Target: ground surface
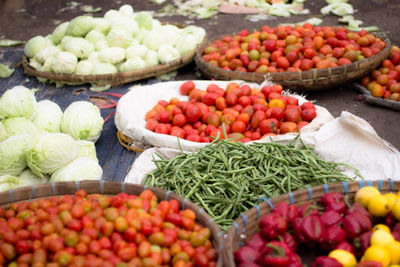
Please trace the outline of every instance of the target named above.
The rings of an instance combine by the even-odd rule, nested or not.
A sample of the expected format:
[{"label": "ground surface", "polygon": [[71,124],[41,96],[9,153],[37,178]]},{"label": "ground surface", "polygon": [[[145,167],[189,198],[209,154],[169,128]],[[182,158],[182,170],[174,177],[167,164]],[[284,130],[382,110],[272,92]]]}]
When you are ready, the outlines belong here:
[{"label": "ground surface", "polygon": [[[69,20],[83,12],[78,9],[67,10],[63,12],[57,13],[61,8],[65,7],[68,1],[60,0],[31,0],[27,1],[19,0],[0,0],[0,36],[10,39],[27,40],[36,35],[46,35],[54,29],[54,20]],[[358,99],[359,93],[351,84],[346,86],[326,91],[307,94],[307,98],[316,100],[318,104],[325,107],[336,117],[343,111],[348,111],[363,118],[370,123],[381,137],[389,142],[398,149],[400,149],[400,112],[381,107],[372,106]],[[354,17],[363,20],[366,26],[375,25],[385,32],[393,43],[400,44],[400,35],[398,13],[400,6],[400,0],[349,0],[358,11]],[[112,120],[106,123],[104,132],[97,144],[98,155],[105,172],[104,179],[113,180],[120,180],[135,157],[135,153],[126,151],[118,143],[115,136],[116,129]],[[245,19],[243,15],[236,15],[220,14],[216,17],[206,20],[193,20],[194,23],[205,28],[210,38],[226,33],[238,32],[242,29],[257,29],[264,25],[276,26],[280,23],[291,23],[306,20],[309,16],[293,16],[289,18],[276,18],[269,20],[254,22]],[[35,78],[26,78],[20,66],[12,78],[0,80],[0,93],[16,84],[22,84],[30,86],[38,86],[41,90],[38,94],[38,98],[49,98],[58,103],[64,108],[73,100],[86,99],[92,94],[87,91],[77,95],[72,93],[75,89],[85,89],[85,86],[56,89],[51,85],[38,84]],[[102,7],[103,11],[94,15],[96,16],[103,15],[109,8],[117,8],[123,3],[131,3],[136,10],[156,10],[161,7],[144,0],[128,1],[106,0],[79,1],[97,7]],[[0,63],[17,64],[21,59],[23,51],[19,48],[0,49]],[[193,63],[180,70],[175,80],[202,79],[195,76],[195,64]],[[325,4],[324,0],[306,0],[305,7],[310,9],[313,15],[318,15]],[[337,16],[323,16],[323,25],[338,25]],[[165,21],[188,22],[187,17],[174,16],[159,19]],[[115,88],[112,91],[124,93],[131,84]],[[154,78],[137,82],[142,84],[158,82]],[[109,115],[110,110],[102,110],[103,116]]]}]

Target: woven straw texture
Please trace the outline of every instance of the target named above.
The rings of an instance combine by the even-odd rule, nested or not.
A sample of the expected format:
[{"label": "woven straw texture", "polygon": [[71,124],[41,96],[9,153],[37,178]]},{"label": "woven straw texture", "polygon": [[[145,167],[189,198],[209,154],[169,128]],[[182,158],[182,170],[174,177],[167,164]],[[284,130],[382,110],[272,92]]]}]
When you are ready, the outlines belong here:
[{"label": "woven straw texture", "polygon": [[307,203],[319,202],[323,195],[329,192],[338,192],[343,194],[348,197],[349,202],[352,203],[356,192],[361,188],[365,186],[373,186],[379,189],[382,193],[397,192],[400,190],[400,181],[386,180],[380,180],[376,181],[366,181],[334,183],[326,184],[302,190],[300,190],[271,199],[263,198],[264,202],[256,206],[239,216],[228,231],[223,255],[224,259],[224,266],[236,266],[234,259],[234,252],[244,244],[248,238],[259,231],[258,224],[263,215],[270,213],[273,209],[274,205],[282,201],[291,204],[301,205]]},{"label": "woven straw texture", "polygon": [[142,185],[124,183],[124,182],[103,181],[90,181],[62,182],[42,184],[30,187],[24,187],[13,190],[6,191],[0,193],[0,206],[7,207],[11,204],[17,202],[59,195],[74,194],[77,190],[82,189],[86,190],[88,194],[98,193],[108,195],[115,195],[122,192],[138,195],[144,190],[147,189],[151,190],[157,197],[159,201],[175,199],[180,203],[180,207],[184,209],[192,209],[197,215],[197,220],[202,226],[206,226],[210,228],[212,235],[212,241],[214,246],[218,252],[218,261],[217,266],[222,267],[222,254],[224,242],[223,241],[223,233],[206,212],[188,200],[181,197],[170,191],[166,191],[162,189],[153,187],[149,187]]},{"label": "woven straw texture", "polygon": [[205,76],[209,78],[214,78],[218,80],[243,80],[252,82],[261,83],[267,79],[282,85],[286,88],[297,91],[319,91],[343,85],[357,79],[361,78],[375,69],[380,66],[381,62],[389,56],[391,44],[390,40],[383,34],[375,34],[379,37],[386,43],[386,47],[379,53],[371,57],[345,65],[333,68],[321,69],[320,70],[314,69],[308,71],[296,72],[268,73],[263,74],[252,72],[242,72],[225,70],[219,67],[213,66],[202,59],[202,52],[208,45],[214,41],[222,38],[222,36],[212,39],[210,42],[199,47],[195,57],[196,65]]}]

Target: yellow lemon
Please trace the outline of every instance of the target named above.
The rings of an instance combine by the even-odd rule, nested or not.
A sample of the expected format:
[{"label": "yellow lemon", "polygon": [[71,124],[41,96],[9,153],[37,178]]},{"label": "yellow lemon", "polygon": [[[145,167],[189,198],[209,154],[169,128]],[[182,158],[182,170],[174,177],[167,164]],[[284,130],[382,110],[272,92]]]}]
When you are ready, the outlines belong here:
[{"label": "yellow lemon", "polygon": [[372,233],[370,241],[372,247],[373,246],[379,246],[383,247],[387,244],[392,242],[396,240],[394,238],[391,234],[384,230],[377,230]]},{"label": "yellow lemon", "polygon": [[386,244],[385,248],[388,252],[390,256],[390,263],[393,264],[400,264],[400,242],[398,241],[394,241],[387,244]]},{"label": "yellow lemon", "polygon": [[398,198],[398,196],[396,194],[392,193],[386,193],[388,194],[384,194],[384,195],[387,200],[389,205],[389,208],[391,211],[395,203]]},{"label": "yellow lemon", "polygon": [[364,187],[358,190],[355,195],[355,202],[357,202],[361,204],[364,208],[367,208],[369,203],[370,198],[376,195],[380,195],[380,193],[378,189],[374,187],[368,186],[366,187]]},{"label": "yellow lemon", "polygon": [[357,261],[354,255],[351,253],[345,250],[340,249],[336,249],[332,251],[331,251],[328,256],[334,258],[340,262],[343,266],[344,267],[352,267],[356,266],[357,262]]},{"label": "yellow lemon", "polygon": [[361,262],[366,261],[376,261],[382,263],[382,266],[385,267],[389,266],[390,262],[390,254],[385,249],[385,248],[378,246],[370,246],[365,252],[362,258],[361,257]]},{"label": "yellow lemon", "polygon": [[383,217],[390,213],[389,205],[388,201],[384,195],[379,194],[372,197],[370,199],[368,206],[368,210],[371,214],[372,215],[376,217]]},{"label": "yellow lemon", "polygon": [[374,232],[377,230],[381,230],[385,231],[389,233],[391,233],[391,231],[389,227],[387,225],[383,224],[379,224],[375,225],[372,229],[373,233]]},{"label": "yellow lemon", "polygon": [[394,204],[393,209],[392,207],[392,212],[395,218],[400,221],[400,197],[399,200],[398,198]]}]

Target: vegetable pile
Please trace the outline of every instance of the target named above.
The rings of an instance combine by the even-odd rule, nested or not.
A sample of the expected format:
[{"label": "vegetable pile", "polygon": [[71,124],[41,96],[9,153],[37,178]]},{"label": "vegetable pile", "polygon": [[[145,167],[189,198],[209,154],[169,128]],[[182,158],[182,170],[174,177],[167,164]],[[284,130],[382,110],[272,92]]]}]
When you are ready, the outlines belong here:
[{"label": "vegetable pile", "polygon": [[297,97],[283,95],[282,85],[265,86],[260,89],[244,85],[240,86],[236,83],[232,82],[224,89],[215,84],[210,84],[205,91],[198,89],[193,81],[187,81],[180,86],[180,94],[189,96],[189,102],[180,100],[175,97],[167,101],[162,99],[145,115],[146,129],[162,134],[167,134],[195,142],[209,142],[219,136],[223,139],[227,138],[231,138],[244,143],[262,138],[266,136],[296,132],[313,120],[317,115],[315,107],[311,102],[306,102],[299,106]]},{"label": "vegetable pile", "polygon": [[383,61],[379,69],[374,70],[370,75],[363,77],[361,84],[365,87],[370,91],[372,95],[378,98],[382,98],[396,101],[400,101],[400,48],[396,46],[392,46],[390,58]]},{"label": "vegetable pile", "polygon": [[20,186],[31,185],[49,181],[101,179],[102,175],[102,169],[98,163],[94,142],[99,138],[104,122],[97,107],[91,103],[86,101],[73,102],[63,113],[60,107],[55,103],[49,100],[36,101],[33,90],[21,86],[17,86],[3,93],[0,100],[0,192]]},{"label": "vegetable pile", "polygon": [[29,59],[29,65],[37,70],[59,74],[91,75],[110,74],[143,69],[170,62],[194,50],[203,40],[206,34],[204,29],[196,26],[188,26],[181,29],[174,25],[163,25],[157,20],[153,18],[151,13],[146,11],[134,12],[131,5],[122,5],[119,10],[109,10],[102,19],[84,15],[77,17],[56,27],[52,34],[45,37],[41,36],[32,37],[25,45],[25,54]]},{"label": "vegetable pile", "polygon": [[157,266],[165,265],[170,266],[215,266],[218,255],[211,242],[211,230],[196,223],[196,213],[189,209],[181,209],[177,200],[162,201],[158,202],[156,196],[148,189],[137,195],[130,195],[123,193],[110,197],[97,194],[89,195],[83,190],[78,190],[74,196],[66,195],[13,204],[7,209],[0,208],[0,264],[7,266]]},{"label": "vegetable pile", "polygon": [[159,159],[153,159],[157,169],[147,175],[144,184],[170,190],[204,208],[220,227],[225,232],[239,215],[260,202],[260,197],[274,197],[280,194],[321,184],[338,181],[354,180],[340,172],[339,167],[348,165],[344,164],[324,161],[314,154],[312,148],[302,144],[301,139],[297,138],[291,144],[287,145],[276,143],[255,143],[248,145],[238,142],[234,143],[228,140],[216,140],[192,154],[181,154],[175,158],[168,160],[159,155]]},{"label": "vegetable pile", "polygon": [[379,267],[398,266],[400,262],[400,194],[389,193],[381,194],[375,187],[364,187],[355,194],[355,203],[351,206],[340,193],[329,193],[322,196],[319,206],[308,203],[300,206],[290,205],[284,202],[277,203],[272,212],[262,217],[259,223],[260,231],[248,239],[245,245],[235,252],[235,259],[239,266],[268,266],[273,267],[292,266],[302,266],[300,258],[296,253],[300,247],[316,250],[327,255],[317,257],[311,267],[364,267],[368,266]]},{"label": "vegetable pile", "polygon": [[261,29],[250,34],[246,29],[233,36],[227,35],[222,38],[211,43],[203,51],[202,58],[210,64],[228,70],[246,72],[266,73],[267,72],[289,72],[304,71],[312,69],[321,69],[335,67],[347,64],[370,57],[378,53],[384,49],[386,45],[381,39],[370,34],[363,30],[359,32],[349,32],[346,28],[342,27],[313,26],[308,23],[301,26],[297,24],[295,27],[289,26],[280,26],[273,28],[264,25]]}]

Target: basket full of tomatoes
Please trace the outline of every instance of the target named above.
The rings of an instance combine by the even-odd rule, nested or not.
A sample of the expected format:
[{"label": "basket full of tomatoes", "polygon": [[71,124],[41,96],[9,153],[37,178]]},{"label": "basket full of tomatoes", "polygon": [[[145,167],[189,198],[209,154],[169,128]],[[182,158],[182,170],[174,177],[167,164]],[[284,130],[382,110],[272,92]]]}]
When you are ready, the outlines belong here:
[{"label": "basket full of tomatoes", "polygon": [[25,187],[0,193],[0,266],[179,266],[223,266],[220,251],[222,247],[222,234],[218,227],[204,211],[189,201],[178,196],[172,192],[140,185],[105,181],[83,181],[79,182],[64,182]]},{"label": "basket full of tomatoes", "polygon": [[197,51],[195,61],[200,70],[208,77],[223,80],[242,80],[261,83],[268,77],[273,81],[291,89],[303,91],[316,91],[342,85],[361,78],[379,66],[382,61],[389,56],[391,43],[386,37],[378,35],[372,35],[363,30],[359,32],[350,32],[343,27],[313,26],[307,23],[303,25],[289,26],[280,26],[273,28],[266,25],[257,31],[251,32],[243,30],[238,33],[220,36],[201,46]]}]

